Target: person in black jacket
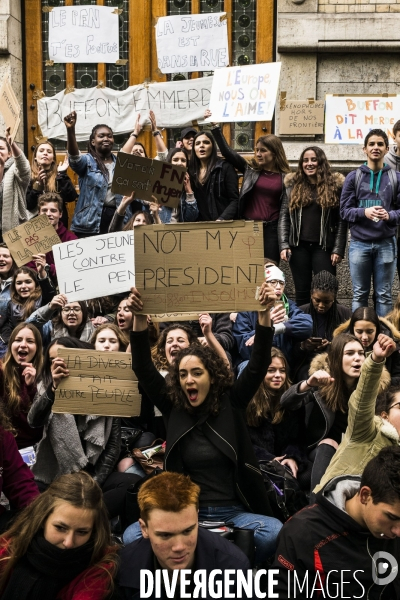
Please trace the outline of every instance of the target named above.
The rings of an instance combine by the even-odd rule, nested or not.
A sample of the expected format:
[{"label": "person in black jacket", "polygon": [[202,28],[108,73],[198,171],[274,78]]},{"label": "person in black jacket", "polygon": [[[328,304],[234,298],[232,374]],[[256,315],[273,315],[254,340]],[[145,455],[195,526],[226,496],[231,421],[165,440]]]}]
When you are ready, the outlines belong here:
[{"label": "person in black jacket", "polygon": [[[141,485],[138,495],[138,501],[141,517],[139,521],[143,536],[120,550],[120,564],[118,576],[119,590],[126,599],[160,597],[164,600],[168,597],[164,585],[160,587],[161,596],[157,596],[153,577],[156,569],[166,569],[170,572],[185,569],[189,571],[189,586],[193,595],[194,587],[193,574],[202,569],[207,580],[211,572],[217,569],[223,571],[217,579],[223,587],[224,570],[243,571],[246,578],[250,565],[248,558],[233,544],[219,535],[198,526],[198,515],[200,488],[187,477],[181,474],[166,472],[152,478]],[[216,596],[210,594],[210,589],[206,583],[206,595],[199,596],[208,599]],[[143,570],[147,570],[146,577],[142,578]],[[180,589],[178,578],[176,592]]]},{"label": "person in black jacket", "polygon": [[212,134],[207,131],[196,134],[189,164],[189,171],[191,186],[196,199],[199,212],[197,221],[210,221],[235,219],[237,215],[237,202],[239,194],[238,187],[238,178],[234,168],[226,161],[218,159],[216,144]]},{"label": "person in black jacket", "polygon": [[318,146],[304,148],[299,160],[297,171],[286,176],[285,181],[286,195],[283,201],[278,224],[278,233],[281,260],[289,261],[295,285],[296,303],[300,306],[310,301],[310,291],[312,275],[324,269],[336,275],[336,266],[344,258],[347,238],[347,223],[341,219],[339,213],[340,195],[344,180],[341,174],[332,172],[325,154]]},{"label": "person in black jacket", "polygon": [[[256,143],[254,158],[249,162],[230,147],[224,137],[220,126],[215,123],[212,132],[222,154],[239,172],[243,173],[243,180],[237,205],[237,219],[263,220],[264,238],[264,256],[271,259],[279,265],[280,257],[278,239],[278,221],[285,190],[284,185],[284,176],[290,169],[281,140],[273,134],[264,135],[259,138]],[[208,109],[205,114],[205,118],[210,117],[211,113]]]},{"label": "person in black jacket", "polygon": [[64,161],[57,167],[56,151],[52,143],[47,141],[37,145],[34,151],[32,159],[32,178],[28,186],[26,196],[28,210],[36,214],[38,206],[38,200],[41,195],[46,192],[54,192],[59,194],[63,201],[63,207],[61,220],[64,226],[68,229],[68,215],[66,203],[73,202],[77,199],[78,194],[73,183],[67,174],[68,164],[67,155]]},{"label": "person in black jacket", "polygon": [[400,579],[398,575],[398,564],[400,557],[400,448],[391,446],[384,449],[367,464],[361,476],[340,476],[331,480],[317,495],[315,504],[297,513],[285,524],[279,537],[278,547],[272,569],[278,569],[277,584],[274,590],[278,598],[297,598],[301,600],[308,598],[367,598],[371,600],[392,600],[400,598]]},{"label": "person in black jacket", "polygon": [[[146,315],[136,314],[131,334],[132,366],[144,391],[161,412],[167,424],[165,470],[188,474],[201,488],[199,519],[204,520],[224,520],[255,531],[256,562],[260,563],[273,554],[277,535],[281,527],[281,522],[273,518],[266,491],[246,426],[244,411],[263,380],[271,359],[272,331],[269,310],[275,299],[274,291],[265,281],[260,289],[260,304],[267,309],[259,313],[253,352],[249,362],[239,379],[232,386],[232,377],[225,363],[207,347],[194,346],[181,350],[170,369],[167,380],[159,374],[152,361],[148,339]],[[133,287],[129,299],[132,311],[140,313],[143,307],[139,292]],[[136,538],[135,524],[124,533],[125,544]]]}]

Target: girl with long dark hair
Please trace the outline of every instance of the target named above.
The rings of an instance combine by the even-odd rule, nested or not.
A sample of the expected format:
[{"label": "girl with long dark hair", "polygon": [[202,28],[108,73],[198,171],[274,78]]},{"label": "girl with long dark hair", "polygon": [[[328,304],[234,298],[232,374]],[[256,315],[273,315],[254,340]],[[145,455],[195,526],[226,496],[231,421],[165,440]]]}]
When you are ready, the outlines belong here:
[{"label": "girl with long dark hair", "polygon": [[80,472],[62,476],[57,480],[26,509],[22,512],[0,540],[0,595],[3,600],[10,600],[14,598],[25,600],[36,598],[66,600],[84,598],[88,600],[103,600],[110,596],[113,588],[113,578],[116,572],[117,554],[118,547],[112,544],[107,512],[100,487],[87,473]]},{"label": "girl with long dark hair", "polygon": [[[264,257],[270,258],[278,265],[280,259],[277,228],[279,216],[284,195],[284,175],[290,173],[290,169],[281,140],[273,134],[263,135],[256,140],[254,157],[249,161],[230,147],[225,138],[219,125],[213,124],[212,132],[222,154],[231,165],[243,174],[243,180],[238,200],[237,215],[232,211],[230,218],[242,218],[263,221],[264,237]],[[210,117],[211,113],[208,109],[204,117]]]},{"label": "girl with long dark hair", "polygon": [[283,201],[279,219],[278,232],[281,259],[289,261],[294,281],[296,294],[296,302],[298,306],[309,303],[312,275],[324,270],[336,275],[336,266],[344,258],[346,244],[347,224],[340,218],[339,211],[340,196],[344,178],[341,174],[332,172],[325,154],[318,146],[306,147],[301,154],[296,172],[288,174],[285,178],[286,195]]}]

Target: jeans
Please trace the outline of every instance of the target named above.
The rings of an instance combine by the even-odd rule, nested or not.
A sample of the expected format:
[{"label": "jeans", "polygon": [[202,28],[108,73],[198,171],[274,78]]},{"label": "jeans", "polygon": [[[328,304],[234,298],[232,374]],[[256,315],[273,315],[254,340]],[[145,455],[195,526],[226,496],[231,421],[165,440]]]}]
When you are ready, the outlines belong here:
[{"label": "jeans", "polygon": [[[256,563],[261,564],[275,553],[277,537],[283,524],[276,518],[246,512],[245,507],[241,505],[224,507],[208,507],[200,508],[199,513],[199,521],[222,521],[232,523],[237,527],[254,530],[255,543],[256,549]],[[141,534],[139,523],[137,522],[128,527],[123,534],[123,541],[125,545],[130,543],[140,538]]]},{"label": "jeans", "polygon": [[396,239],[393,235],[392,237],[374,242],[364,242],[351,239],[349,249],[349,260],[352,283],[353,283],[353,296],[352,309],[353,311],[360,307],[367,307],[369,294],[371,285],[371,276],[373,276],[374,288],[376,299],[376,311],[379,317],[385,316],[388,312],[392,310],[392,287],[396,268],[397,250],[397,243]]},{"label": "jeans", "polygon": [[300,240],[299,245],[290,248],[292,253],[290,265],[295,287],[296,306],[301,306],[310,302],[310,294],[312,277],[321,271],[325,270],[336,276],[336,267],[333,266],[331,260],[331,250],[324,250],[318,242],[308,242]]}]

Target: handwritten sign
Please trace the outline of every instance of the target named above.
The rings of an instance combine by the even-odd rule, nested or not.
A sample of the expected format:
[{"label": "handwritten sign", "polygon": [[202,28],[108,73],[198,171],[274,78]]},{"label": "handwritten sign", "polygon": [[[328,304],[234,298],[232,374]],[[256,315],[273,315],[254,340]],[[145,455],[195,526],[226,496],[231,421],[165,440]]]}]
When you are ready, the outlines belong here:
[{"label": "handwritten sign", "polygon": [[53,247],[53,254],[55,262],[60,293],[67,295],[69,301],[85,300],[128,291],[135,283],[134,260],[134,231],[127,231],[95,236],[66,242]]},{"label": "handwritten sign", "polygon": [[227,18],[226,13],[212,13],[208,14],[197,14],[170,16],[159,18],[155,27],[158,67],[163,74],[169,73],[201,71],[207,71],[227,66],[229,62],[229,54],[227,30]]},{"label": "handwritten sign", "polygon": [[223,122],[258,121],[268,121],[272,119],[277,95],[281,63],[267,63],[238,67],[232,67],[215,70],[213,83],[211,91],[210,108],[213,116],[207,120]]},{"label": "handwritten sign", "polygon": [[251,221],[232,221],[230,222],[206,222],[145,226],[135,229],[135,252],[136,286],[141,293],[145,314],[162,314],[174,312],[203,312],[206,306],[209,312],[231,312],[256,310],[261,306],[255,299],[256,288],[264,281],[263,258],[263,233],[262,224]]},{"label": "handwritten sign", "polygon": [[301,135],[320,134],[324,132],[324,102],[310,102],[307,100],[287,100],[283,103],[281,103],[279,117],[279,135]]},{"label": "handwritten sign", "polygon": [[3,81],[0,90],[0,112],[4,120],[4,124],[6,127],[10,127],[11,138],[14,139],[20,123],[21,107],[10,84],[8,76]]},{"label": "handwritten sign", "polygon": [[142,124],[150,123],[148,116],[151,109],[157,116],[157,124],[161,127],[177,127],[192,125],[192,121],[202,121],[209,102],[213,77],[203,77],[198,79],[130,86],[125,90],[119,91],[108,88],[81,88],[67,94],[62,91],[51,97],[44,97],[38,101],[38,120],[43,135],[52,138],[66,140],[66,129],[62,119],[72,111],[77,111],[76,136],[78,141],[85,141],[96,124],[106,122],[113,130],[115,134],[124,134],[132,131],[136,117],[140,113]]},{"label": "handwritten sign", "polygon": [[52,250],[52,246],[59,243],[61,241],[54,228],[46,215],[40,215],[7,232],[3,232],[3,238],[8,248],[18,267],[22,266],[31,261],[33,255],[44,254]]},{"label": "handwritten sign", "polygon": [[171,322],[190,321],[199,319],[199,313],[195,312],[191,313],[183,312],[177,312],[173,313],[169,313],[153,315],[149,315],[153,322]]},{"label": "handwritten sign", "polygon": [[326,95],[325,143],[350,144],[363,144],[365,137],[370,130],[378,128],[384,130],[390,139],[393,139],[393,125],[399,119],[400,107],[400,95],[376,96],[344,96]]},{"label": "handwritten sign", "polygon": [[122,152],[118,152],[117,159],[113,179],[112,188],[112,192],[125,195],[130,195],[134,190],[142,200],[152,200],[152,196],[155,196],[160,204],[173,208],[179,205],[182,192],[186,168],[156,160],[140,157]]},{"label": "handwritten sign", "polygon": [[59,63],[115,63],[119,58],[119,43],[118,14],[113,7],[103,6],[75,6],[54,7],[49,14],[49,22],[48,45],[49,59]]},{"label": "handwritten sign", "polygon": [[108,416],[136,416],[140,415],[141,397],[138,391],[138,382],[131,366],[131,356],[127,353],[69,349],[59,347],[56,354],[64,359],[70,375],[62,380],[56,390],[55,402],[52,409],[54,413],[90,414]]}]

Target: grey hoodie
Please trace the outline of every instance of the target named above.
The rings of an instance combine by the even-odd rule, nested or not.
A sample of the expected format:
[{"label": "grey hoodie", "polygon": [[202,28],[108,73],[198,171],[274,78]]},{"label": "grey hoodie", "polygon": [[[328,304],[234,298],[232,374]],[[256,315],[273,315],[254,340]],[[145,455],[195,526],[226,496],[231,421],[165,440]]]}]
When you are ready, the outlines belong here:
[{"label": "grey hoodie", "polygon": [[396,153],[396,146],[393,147],[393,148],[389,150],[385,157],[384,162],[386,164],[397,171],[400,171],[400,157]]}]

